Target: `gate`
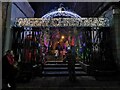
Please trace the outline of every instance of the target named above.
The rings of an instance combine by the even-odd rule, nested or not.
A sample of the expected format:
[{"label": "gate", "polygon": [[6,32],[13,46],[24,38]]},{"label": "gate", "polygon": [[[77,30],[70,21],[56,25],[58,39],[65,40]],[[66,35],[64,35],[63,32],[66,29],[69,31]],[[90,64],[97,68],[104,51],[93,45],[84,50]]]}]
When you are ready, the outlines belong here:
[{"label": "gate", "polygon": [[[74,53],[76,53],[79,60],[81,62],[85,64],[90,65],[89,69],[94,71],[99,70],[110,70],[114,69],[115,63],[113,56],[111,36],[111,29],[109,25],[109,20],[106,18],[82,18],[78,15],[70,12],[71,13],[68,13],[65,11],[55,11],[57,12],[53,13],[52,12],[45,15],[44,17],[40,18],[21,18],[17,19],[15,26],[15,27],[12,28],[14,33],[13,34],[13,41],[12,48],[16,54],[18,54],[20,57],[22,62],[25,63],[45,63],[46,59],[44,56],[47,54],[48,50],[48,46],[50,45],[51,35],[51,29],[54,28],[64,28],[69,27],[73,29],[74,30],[71,30],[73,37],[71,36],[70,35],[69,42],[73,42],[72,43],[74,47]],[[49,41],[45,42],[45,40],[47,37]],[[57,14],[60,17],[56,18]],[[65,18],[59,18],[61,17],[67,17]],[[47,34],[49,36],[44,36]],[[68,18],[66,15],[68,14]]]},{"label": "gate", "polygon": [[[110,27],[93,28],[91,27],[85,27],[83,28],[78,28],[76,29],[78,34],[75,36],[76,40],[75,52],[77,53],[77,57],[78,56],[80,61],[91,66],[93,68],[91,69],[106,70],[110,69],[109,70],[113,69],[114,64],[115,64],[112,51],[113,50],[112,48],[111,39],[110,35],[111,35],[110,31]],[[13,27],[13,45],[12,49],[14,50],[15,54],[19,55],[23,63],[34,62],[40,63],[41,62],[45,62],[45,58],[43,56],[43,53],[47,54],[48,47],[44,46],[44,38],[45,28],[37,28],[33,27],[33,29],[29,30],[27,28],[19,27]],[[48,30],[47,32],[49,32]],[[44,60],[42,59],[44,58]]]},{"label": "gate", "polygon": [[[42,53],[46,53],[47,48],[41,44],[41,43],[45,42],[43,40],[44,31],[43,33],[40,28],[35,28],[32,30],[30,30],[30,29],[21,27],[22,28],[16,27],[14,27],[12,28],[13,32],[13,39],[12,48],[16,55],[19,55],[19,60],[20,58],[21,62],[26,63],[37,62],[37,63],[41,62],[42,58],[44,58],[42,54]],[[44,62],[43,60],[42,62]]]},{"label": "gate", "polygon": [[90,66],[87,67],[86,65],[87,69],[88,74],[91,71],[95,72],[100,71],[98,72],[112,71],[116,70],[116,65],[114,59],[112,48],[114,47],[112,47],[111,28],[109,27],[103,27],[101,28],[84,28],[84,29],[80,31],[80,35],[82,36],[79,36],[81,42],[80,43],[80,47],[79,52],[80,58],[83,63]]}]

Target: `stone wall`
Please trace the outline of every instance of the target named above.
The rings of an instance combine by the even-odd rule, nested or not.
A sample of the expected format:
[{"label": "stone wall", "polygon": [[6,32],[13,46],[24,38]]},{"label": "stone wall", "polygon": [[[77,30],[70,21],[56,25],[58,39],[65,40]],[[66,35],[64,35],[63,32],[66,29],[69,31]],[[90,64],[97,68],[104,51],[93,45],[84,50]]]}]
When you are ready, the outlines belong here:
[{"label": "stone wall", "polygon": [[113,57],[112,59],[114,59],[116,63],[117,58],[116,60],[117,55],[116,42],[116,37],[114,27],[114,22],[113,24],[114,19],[113,14],[113,6],[112,6],[110,7],[109,8],[109,9],[103,12],[105,13],[101,14],[103,15],[101,16],[109,19],[110,27],[109,34],[110,32],[109,37],[110,42],[111,40],[111,48],[108,49],[111,51],[112,51]]},{"label": "stone wall", "polygon": [[1,60],[2,56],[2,50],[1,52],[2,48],[2,2],[0,2],[0,90],[2,87],[2,62],[1,64],[2,60],[2,58]]},{"label": "stone wall", "polygon": [[117,62],[119,69],[120,72],[120,9],[119,8],[115,8],[114,10],[113,8],[113,21],[114,27],[113,27],[115,31],[115,34],[116,38],[115,36],[116,44],[115,42],[116,46],[117,54],[116,60],[117,58]]},{"label": "stone wall", "polygon": [[25,2],[13,2],[12,5],[11,15],[11,19],[12,23],[11,24],[13,25],[15,21],[16,18],[23,17],[34,17],[34,11],[30,5],[29,3]]},{"label": "stone wall", "polygon": [[16,18],[25,17],[34,17],[34,11],[28,2],[14,2],[10,3],[7,3],[7,6],[5,2],[3,5],[5,8],[3,8],[4,10],[3,9],[3,14],[4,18],[3,16],[4,20],[3,23],[7,23],[3,26],[5,27],[3,32],[4,34],[3,38],[4,40],[2,44],[4,46],[3,49],[3,54],[9,49],[11,49],[12,41],[13,40],[14,40],[12,37],[12,33],[11,26],[13,26],[15,22]]},{"label": "stone wall", "polygon": [[110,23],[111,30],[110,31],[111,35],[109,36],[111,40],[111,42],[112,48],[109,49],[112,49],[115,62],[117,63],[119,69],[120,71],[120,23],[119,25],[120,21],[120,10],[117,6],[116,8],[116,5],[112,5],[109,9],[102,14],[102,16],[103,16],[109,19]]}]

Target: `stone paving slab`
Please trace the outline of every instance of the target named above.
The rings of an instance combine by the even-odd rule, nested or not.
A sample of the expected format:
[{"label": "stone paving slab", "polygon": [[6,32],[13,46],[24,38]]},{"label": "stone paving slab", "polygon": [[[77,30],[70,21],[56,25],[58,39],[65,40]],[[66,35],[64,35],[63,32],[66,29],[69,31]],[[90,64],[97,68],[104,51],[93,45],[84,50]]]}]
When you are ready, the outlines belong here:
[{"label": "stone paving slab", "polygon": [[[86,76],[78,77],[77,78],[75,82],[71,82],[69,80],[68,77],[42,77],[42,78],[40,78],[38,77],[38,78],[36,78],[30,81],[29,83],[19,83],[17,84],[17,88],[19,88],[20,89],[20,88],[50,88],[50,90],[54,90],[54,89],[51,89],[51,88],[76,88],[75,90],[77,90],[77,88],[79,88],[79,90],[81,90],[80,88],[84,88],[85,87],[86,89],[83,90],[94,90],[94,89],[87,89],[87,88],[90,88],[91,87],[91,88],[102,88],[102,89],[97,89],[97,90],[112,90],[112,89],[107,89],[107,88],[120,88],[120,81],[96,81],[94,77],[87,76],[87,77]],[[115,89],[115,90],[120,90],[120,89]],[[25,90],[29,90],[29,89],[25,89]],[[72,89],[69,89],[69,90],[72,90]],[[30,90],[32,90],[32,89],[30,89]],[[45,89],[45,90],[47,90],[47,89]],[[37,90],[37,89],[34,89]],[[38,89],[41,90],[41,89]],[[105,88],[103,89],[103,88]],[[64,89],[64,90],[66,90]],[[22,90],[22,89],[21,89]],[[43,89],[44,90],[44,89]]]}]

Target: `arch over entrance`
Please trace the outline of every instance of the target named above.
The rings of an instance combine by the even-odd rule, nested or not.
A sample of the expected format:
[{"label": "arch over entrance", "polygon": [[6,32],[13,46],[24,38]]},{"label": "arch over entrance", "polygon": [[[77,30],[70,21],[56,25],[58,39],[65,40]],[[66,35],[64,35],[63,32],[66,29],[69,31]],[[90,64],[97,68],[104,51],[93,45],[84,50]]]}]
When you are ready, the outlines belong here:
[{"label": "arch over entrance", "polygon": [[[63,57],[63,52],[66,52],[67,54],[67,48],[71,46],[73,47],[74,51],[73,53],[77,53],[75,51],[74,45],[75,47],[75,40],[76,36],[75,38],[76,33],[75,35],[76,31],[76,27],[61,27],[57,26],[59,27],[46,27],[46,29],[48,29],[50,33],[50,39],[48,47],[50,45],[51,50],[52,48],[52,52],[50,53],[55,54],[55,51],[58,50],[59,55],[59,59],[56,60],[61,60],[65,59]],[[56,20],[57,18],[60,19],[60,17],[63,21],[61,22],[64,22],[66,18],[73,18],[73,19],[77,18],[81,19],[81,17],[77,14],[76,13],[69,10],[65,10],[67,9],[65,8],[61,6],[56,10],[54,10],[48,13],[41,17],[44,19],[46,19],[46,18],[50,20],[53,19],[54,21],[54,17]]]},{"label": "arch over entrance", "polygon": [[109,27],[110,25],[109,20],[110,19],[101,17],[95,18],[97,17],[93,18],[80,18],[82,17],[77,14],[69,10],[67,10],[63,7],[61,7],[56,10],[50,12],[44,15],[40,18],[17,18],[15,24],[16,26],[21,27]]},{"label": "arch over entrance", "polygon": [[[67,47],[71,46],[74,53],[76,53],[78,60],[86,64],[90,64],[94,65],[95,68],[92,69],[94,69],[97,67],[99,70],[104,64],[105,68],[101,68],[103,69],[107,68],[109,69],[111,65],[112,64],[107,64],[108,66],[106,67],[106,62],[109,63],[111,63],[112,57],[112,51],[109,50],[109,48],[111,48],[110,34],[107,33],[110,31],[109,25],[103,22],[103,25],[101,25],[101,22],[105,20],[102,18],[100,22],[97,18],[93,18],[95,22],[93,23],[91,18],[85,18],[83,19],[78,15],[77,14],[70,11],[65,10],[64,6],[57,9],[59,10],[56,10],[46,14],[41,18],[30,18],[27,22],[27,18],[20,20],[24,22],[20,22],[19,24],[24,26],[19,28],[18,31],[14,32],[13,37],[16,38],[14,42],[13,40],[13,49],[14,48],[16,52],[20,53],[21,55],[22,60],[27,60],[24,62],[29,62],[33,61],[36,62],[40,62],[42,58],[43,62],[44,62],[43,58],[45,59],[43,55],[43,53],[52,54],[50,55],[54,58],[54,51],[60,47],[59,51],[63,51],[64,48],[67,52],[66,48],[68,49]],[[56,22],[52,23],[50,22],[52,22],[56,19],[60,22],[64,22],[61,20],[67,20],[66,18],[72,19],[77,18],[79,18],[84,21],[79,24],[84,23],[83,25],[76,27],[78,26],[72,26],[71,28],[71,24],[65,27],[65,23],[62,23],[58,28],[58,23],[54,26]],[[31,30],[26,28],[24,28],[22,27],[32,27]],[[31,23],[33,23],[36,22],[33,26],[33,28]],[[49,22],[51,26],[51,27],[48,26]],[[69,21],[70,23],[74,21]],[[52,59],[52,60],[56,60],[57,59]],[[95,25],[92,26],[92,23],[93,24]],[[15,44],[16,46],[15,48],[14,46]],[[59,60],[63,60],[63,57],[62,59]],[[37,26],[34,25],[38,24],[37,25]],[[89,24],[91,25],[87,25],[88,24]],[[96,65],[99,64],[101,65]],[[100,27],[99,25],[100,23]]]}]

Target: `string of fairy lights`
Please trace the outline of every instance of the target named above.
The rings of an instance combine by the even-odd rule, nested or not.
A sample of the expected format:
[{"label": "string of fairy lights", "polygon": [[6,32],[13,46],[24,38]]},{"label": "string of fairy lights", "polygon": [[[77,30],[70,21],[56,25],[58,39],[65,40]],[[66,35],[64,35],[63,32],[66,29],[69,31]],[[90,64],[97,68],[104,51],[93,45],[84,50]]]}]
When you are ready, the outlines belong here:
[{"label": "string of fairy lights", "polygon": [[15,24],[16,26],[21,27],[109,27],[109,20],[110,19],[101,17],[95,18],[97,17],[93,18],[82,18],[77,14],[67,10],[63,7],[60,4],[60,8],[57,8],[59,9],[53,11],[46,14],[40,18],[17,18]]},{"label": "string of fairy lights", "polygon": [[50,18],[52,19],[48,18],[18,18],[16,21],[16,26],[23,27],[21,26],[25,27],[29,26],[30,27],[109,27],[109,20],[106,18]]}]

